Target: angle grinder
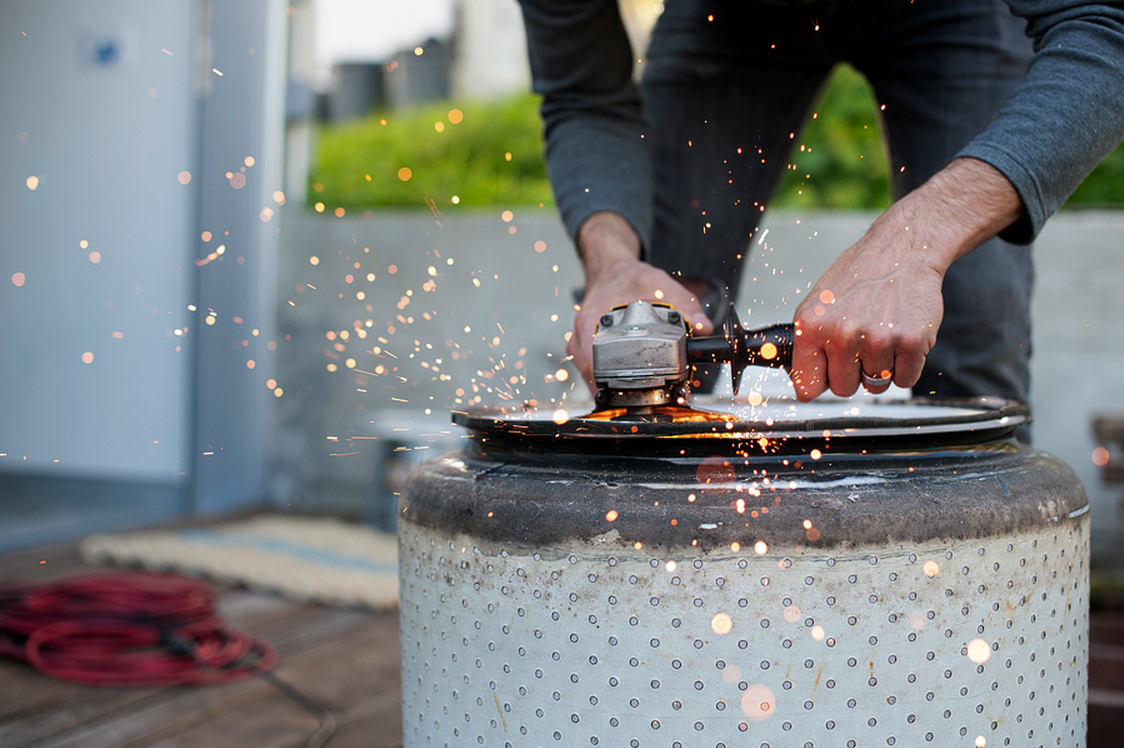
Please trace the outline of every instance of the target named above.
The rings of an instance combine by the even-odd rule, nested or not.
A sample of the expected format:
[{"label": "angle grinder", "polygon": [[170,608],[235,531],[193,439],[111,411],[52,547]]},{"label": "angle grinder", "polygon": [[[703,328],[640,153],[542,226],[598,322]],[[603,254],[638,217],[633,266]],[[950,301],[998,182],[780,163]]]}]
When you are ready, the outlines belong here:
[{"label": "angle grinder", "polygon": [[751,330],[743,329],[731,304],[722,335],[695,336],[681,314],[669,305],[645,301],[635,301],[614,308],[600,318],[592,343],[593,377],[597,388],[595,412],[621,410],[621,417],[640,420],[659,419],[665,406],[684,406],[691,391],[693,368],[698,365],[729,362],[731,369],[733,393],[737,394],[742,374],[748,365],[787,369],[791,367],[794,332],[793,324],[779,324]]}]

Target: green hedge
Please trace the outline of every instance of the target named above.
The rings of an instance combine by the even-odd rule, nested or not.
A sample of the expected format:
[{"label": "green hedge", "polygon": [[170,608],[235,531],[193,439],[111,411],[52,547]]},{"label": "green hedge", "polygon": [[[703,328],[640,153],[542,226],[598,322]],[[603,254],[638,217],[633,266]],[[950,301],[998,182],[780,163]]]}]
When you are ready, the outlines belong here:
[{"label": "green hedge", "polygon": [[319,134],[318,157],[310,176],[309,203],[320,203],[329,210],[339,207],[350,208],[435,205],[441,209],[454,204],[465,206],[513,206],[551,204],[552,198],[542,159],[541,132],[535,96],[527,95],[497,104],[474,103],[433,105],[404,112],[388,113],[324,128]]},{"label": "green hedge", "polygon": [[[445,211],[453,206],[505,206],[552,205],[552,198],[541,156],[540,126],[536,98],[528,94],[500,103],[440,104],[323,127],[319,133],[318,154],[310,179],[309,204],[323,210],[429,205]],[[796,138],[789,169],[771,205],[845,209],[879,209],[889,205],[885,156],[877,126],[876,108],[871,91],[861,76],[848,66],[840,66],[814,108],[816,115]],[[1109,155],[1068,201],[1067,206],[1124,207],[1124,145]]]}]

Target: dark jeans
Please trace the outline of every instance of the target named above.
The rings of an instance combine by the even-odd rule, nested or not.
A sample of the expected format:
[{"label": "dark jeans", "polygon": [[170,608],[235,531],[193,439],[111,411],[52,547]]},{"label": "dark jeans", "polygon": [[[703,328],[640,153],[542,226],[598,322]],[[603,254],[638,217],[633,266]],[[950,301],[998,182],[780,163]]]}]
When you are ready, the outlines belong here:
[{"label": "dark jeans", "polygon": [[[837,63],[847,61],[866,76],[884,110],[879,114],[891,165],[891,189],[896,198],[915,188],[948,163],[963,146],[984,129],[1022,79],[1032,51],[1023,24],[1000,0],[842,0],[811,4],[706,0],[669,0],[652,36],[643,85],[653,131],[656,202],[654,239],[647,259],[674,274],[711,280],[730,298],[736,293],[744,254],[765,206],[788,163],[789,152],[824,81]],[[952,265],[944,282],[945,317],[915,394],[948,397],[991,395],[1027,402],[1029,393],[1030,305],[1033,271],[1029,249],[993,239]]]}]

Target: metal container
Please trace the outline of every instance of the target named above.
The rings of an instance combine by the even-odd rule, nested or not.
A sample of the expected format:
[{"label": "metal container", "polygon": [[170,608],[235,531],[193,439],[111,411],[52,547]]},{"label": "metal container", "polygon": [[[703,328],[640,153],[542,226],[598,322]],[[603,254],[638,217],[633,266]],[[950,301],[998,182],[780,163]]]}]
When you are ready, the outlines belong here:
[{"label": "metal container", "polygon": [[970,403],[837,403],[759,407],[726,405],[727,415],[678,410],[670,420],[638,423],[601,417],[479,410],[455,416],[473,435],[464,450],[421,465],[409,479],[398,504],[405,746],[568,746],[813,748],[875,746],[1085,746],[1088,639],[1088,505],[1080,480],[1062,461],[1015,441],[1013,430],[1027,419],[1022,406],[979,401]]}]

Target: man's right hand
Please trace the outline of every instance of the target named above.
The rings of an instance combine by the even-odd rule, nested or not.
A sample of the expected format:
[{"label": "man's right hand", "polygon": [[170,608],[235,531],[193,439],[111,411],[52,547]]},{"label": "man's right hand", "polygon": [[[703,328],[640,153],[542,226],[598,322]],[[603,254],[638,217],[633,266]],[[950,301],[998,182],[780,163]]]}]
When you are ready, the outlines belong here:
[{"label": "man's right hand", "polygon": [[601,316],[614,307],[638,300],[655,301],[669,304],[681,313],[691,326],[693,334],[710,334],[714,329],[695,295],[667,273],[640,260],[640,240],[628,222],[617,213],[603,212],[592,215],[583,223],[578,235],[578,248],[584,265],[586,280],[585,296],[575,318],[573,332],[565,349],[592,393],[594,389],[592,365],[592,338]]}]

